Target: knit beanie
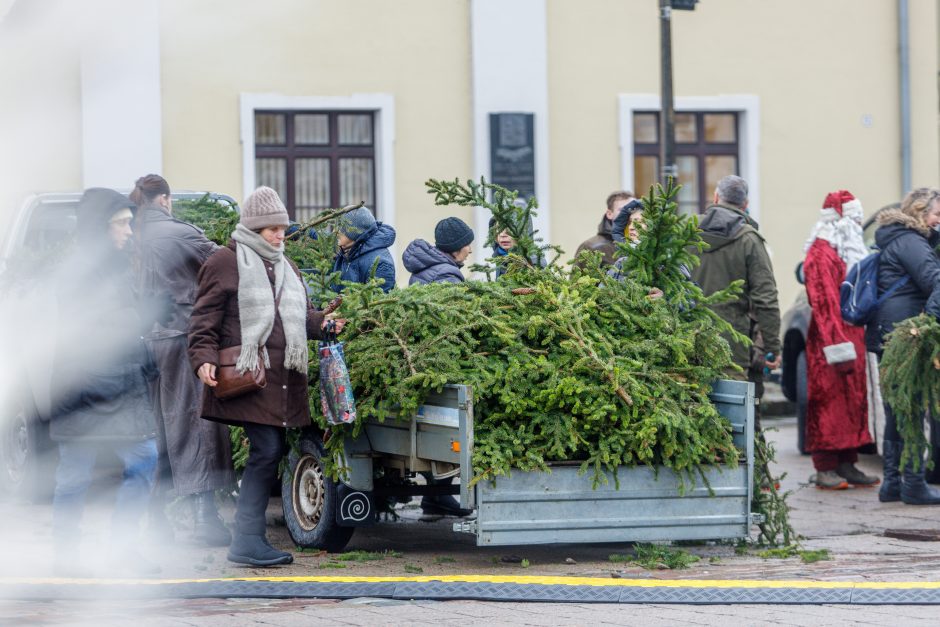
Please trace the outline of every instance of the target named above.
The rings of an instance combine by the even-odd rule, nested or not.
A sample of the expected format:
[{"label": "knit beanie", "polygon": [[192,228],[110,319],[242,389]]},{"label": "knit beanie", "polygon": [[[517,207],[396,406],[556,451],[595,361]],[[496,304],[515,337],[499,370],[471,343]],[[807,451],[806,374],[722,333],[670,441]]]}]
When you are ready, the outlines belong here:
[{"label": "knit beanie", "polygon": [[240,223],[247,228],[256,231],[269,227],[278,226],[288,227],[290,223],[286,208],[275,190],[269,187],[261,186],[252,192],[245,200],[240,209]]},{"label": "knit beanie", "polygon": [[467,224],[457,217],[449,217],[440,221],[435,228],[435,246],[443,252],[452,253],[457,251],[471,243],[474,239],[474,233]]},{"label": "knit beanie", "polygon": [[359,240],[362,236],[370,231],[376,225],[376,221],[370,210],[367,207],[363,206],[346,213],[341,218],[341,224],[339,231],[355,242]]}]

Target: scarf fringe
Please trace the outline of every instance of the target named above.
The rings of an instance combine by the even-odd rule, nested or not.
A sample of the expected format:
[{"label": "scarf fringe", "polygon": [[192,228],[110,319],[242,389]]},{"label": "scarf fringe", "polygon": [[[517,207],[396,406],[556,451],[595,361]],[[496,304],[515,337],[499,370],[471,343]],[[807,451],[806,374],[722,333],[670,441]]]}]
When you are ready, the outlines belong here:
[{"label": "scarf fringe", "polygon": [[298,346],[294,346],[288,345],[286,349],[285,356],[284,367],[288,369],[292,369],[306,375],[308,372],[308,351],[306,345]]}]

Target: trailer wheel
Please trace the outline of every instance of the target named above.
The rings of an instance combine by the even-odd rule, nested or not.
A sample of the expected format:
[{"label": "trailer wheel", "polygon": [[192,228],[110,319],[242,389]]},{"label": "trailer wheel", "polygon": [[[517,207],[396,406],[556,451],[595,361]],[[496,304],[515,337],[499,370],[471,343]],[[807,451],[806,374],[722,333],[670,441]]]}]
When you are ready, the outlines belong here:
[{"label": "trailer wheel", "polygon": [[291,451],[288,457],[288,467],[282,478],[282,505],[286,525],[293,540],[298,546],[336,552],[341,551],[351,538],[355,528],[339,526],[336,521],[337,497],[336,484],[323,471],[321,460],[325,453],[321,442],[315,439],[301,438],[298,451]]}]

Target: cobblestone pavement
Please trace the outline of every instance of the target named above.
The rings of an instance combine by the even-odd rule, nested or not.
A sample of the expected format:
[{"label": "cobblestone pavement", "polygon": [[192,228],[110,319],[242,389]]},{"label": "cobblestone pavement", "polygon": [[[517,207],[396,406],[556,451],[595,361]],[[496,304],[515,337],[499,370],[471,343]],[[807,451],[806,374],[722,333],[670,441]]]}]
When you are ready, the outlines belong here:
[{"label": "cobblestone pavement", "polygon": [[[608,555],[630,551],[626,545],[560,545],[533,547],[476,547],[472,536],[452,532],[450,519],[429,523],[418,522],[418,508],[402,508],[400,520],[357,531],[348,549],[401,552],[401,556],[366,562],[346,562],[344,570],[326,569],[329,556],[311,552],[297,553],[294,566],[265,570],[234,567],[225,561],[225,549],[203,549],[187,542],[185,531],[179,530],[177,543],[167,546],[140,545],[143,553],[163,566],[163,578],[340,575],[404,576],[421,569],[423,575],[477,574],[583,576],[664,579],[755,579],[833,581],[940,581],[940,544],[933,542],[914,542],[883,537],[884,529],[939,529],[938,508],[878,503],[876,490],[866,488],[824,493],[807,484],[812,470],[810,459],[797,453],[794,419],[768,420],[766,426],[778,428],[768,436],[777,444],[779,469],[786,472],[781,488],[790,493],[791,519],[806,549],[828,549],[832,559],[804,565],[800,559],[761,559],[753,550],[747,555],[737,555],[733,546],[717,544],[682,547],[703,558],[689,569],[648,571],[634,565],[610,562]],[[821,625],[937,622],[935,607],[751,606],[630,606],[453,602],[409,602],[390,600],[318,601],[309,600],[202,600],[89,603],[77,602],[0,602],[0,624],[126,624],[131,616],[138,625],[227,624],[366,624],[477,623],[550,625],[555,624],[754,624]],[[0,503],[4,531],[0,540],[0,577],[49,576],[51,560],[49,506]],[[83,549],[89,554],[98,541],[106,545],[109,496],[103,495],[90,507]],[[291,547],[284,527],[272,526],[270,535],[277,546]],[[880,475],[880,457],[862,456],[860,467]],[[502,559],[511,556],[528,560],[529,568]],[[278,518],[279,503],[273,502],[269,517]]]}]

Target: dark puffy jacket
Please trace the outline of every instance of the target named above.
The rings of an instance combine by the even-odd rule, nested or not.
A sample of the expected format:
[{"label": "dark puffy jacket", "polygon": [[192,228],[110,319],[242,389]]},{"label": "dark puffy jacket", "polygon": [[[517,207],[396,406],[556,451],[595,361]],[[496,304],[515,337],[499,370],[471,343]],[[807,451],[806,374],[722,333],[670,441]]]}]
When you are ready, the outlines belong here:
[{"label": "dark puffy jacket", "polygon": [[906,276],[910,279],[881,304],[872,323],[866,329],[866,348],[873,352],[881,352],[884,337],[899,322],[925,311],[940,319],[940,262],[934,248],[940,240],[938,233],[923,226],[914,218],[897,210],[887,210],[879,215],[880,226],[875,235],[875,243],[882,252],[879,259],[878,280],[879,293],[885,292],[901,278]]},{"label": "dark puffy jacket", "polygon": [[50,436],[55,441],[79,440],[94,441],[137,441],[156,436],[156,425],[150,393],[150,383],[157,375],[155,363],[141,336],[153,325],[156,315],[151,303],[138,300],[134,287],[130,256],[114,248],[107,236],[108,220],[118,210],[132,205],[127,198],[111,190],[97,190],[99,194],[84,197],[78,211],[77,252],[64,265],[65,270],[58,285],[59,317],[57,345],[53,368],[55,404],[51,417]]},{"label": "dark puffy jacket", "polygon": [[362,234],[348,251],[340,251],[334,260],[333,271],[340,271],[342,281],[361,283],[367,283],[370,277],[373,264],[378,258],[378,264],[375,271],[375,278],[384,280],[383,291],[387,292],[395,286],[395,265],[388,248],[394,243],[396,236],[395,230],[390,226],[378,221],[375,226]]},{"label": "dark puffy jacket", "polygon": [[442,251],[423,239],[416,239],[408,245],[403,254],[403,262],[405,269],[412,273],[408,285],[442,282],[457,283],[463,282],[464,278],[460,270],[461,265],[450,255]]}]

